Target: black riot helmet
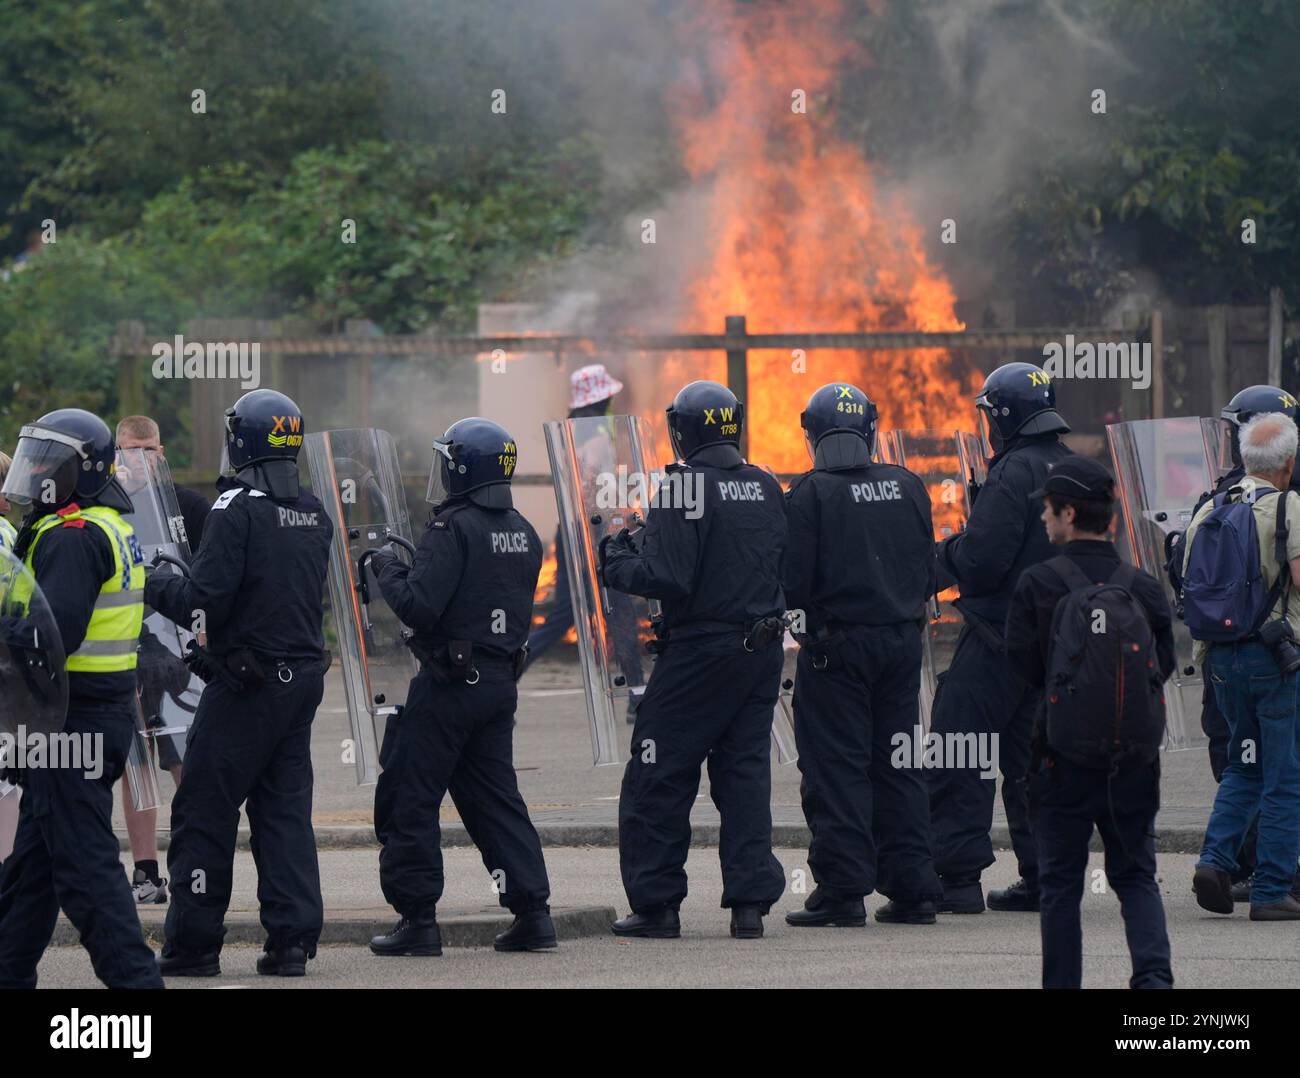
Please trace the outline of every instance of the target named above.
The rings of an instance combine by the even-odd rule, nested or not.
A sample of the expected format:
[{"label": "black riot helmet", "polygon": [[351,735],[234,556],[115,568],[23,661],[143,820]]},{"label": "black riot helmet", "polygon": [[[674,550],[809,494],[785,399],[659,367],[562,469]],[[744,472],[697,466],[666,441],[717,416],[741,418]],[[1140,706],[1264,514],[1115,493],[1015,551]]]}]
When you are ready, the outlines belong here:
[{"label": "black riot helmet", "polygon": [[223,475],[237,475],[251,486],[278,501],[292,501],[298,498],[297,457],[303,442],[305,427],[301,410],[287,395],[271,389],[257,389],[243,395],[225,414],[225,439],[222,468]]},{"label": "black riot helmet", "polygon": [[998,367],[988,375],[975,403],[988,443],[995,451],[1013,437],[1039,434],[1068,432],[1070,428],[1056,409],[1055,391],[1050,376],[1040,367],[1026,362],[1012,362]]},{"label": "black riot helmet", "polygon": [[876,446],[878,412],[876,406],[861,389],[846,383],[829,383],[814,392],[800,418],[810,456],[815,466],[831,471],[863,467],[870,462]]},{"label": "black riot helmet", "polygon": [[723,443],[739,446],[744,417],[744,408],[731,390],[717,382],[700,380],[690,383],[678,392],[673,402],[666,410],[668,427],[674,451],[682,461],[705,446]]},{"label": "black riot helmet", "polygon": [[1287,415],[1300,427],[1300,402],[1286,390],[1271,385],[1254,385],[1238,391],[1220,412],[1226,437],[1221,444],[1221,449],[1226,450],[1227,460],[1221,452],[1220,465],[1225,471],[1242,465],[1238,440],[1240,427],[1257,415],[1267,413],[1279,413]]},{"label": "black riot helmet", "polygon": [[426,500],[437,506],[450,499],[464,497],[485,508],[509,508],[512,504],[510,486],[517,464],[517,445],[511,434],[499,424],[481,417],[468,417],[453,423],[441,438],[433,442],[433,457]]},{"label": "black riot helmet", "polygon": [[68,408],[54,411],[21,428],[12,463],[1,494],[16,504],[51,512],[75,501],[79,504],[100,504],[126,512],[133,511],[130,500],[116,480],[115,440],[106,423],[96,415],[82,409]]}]

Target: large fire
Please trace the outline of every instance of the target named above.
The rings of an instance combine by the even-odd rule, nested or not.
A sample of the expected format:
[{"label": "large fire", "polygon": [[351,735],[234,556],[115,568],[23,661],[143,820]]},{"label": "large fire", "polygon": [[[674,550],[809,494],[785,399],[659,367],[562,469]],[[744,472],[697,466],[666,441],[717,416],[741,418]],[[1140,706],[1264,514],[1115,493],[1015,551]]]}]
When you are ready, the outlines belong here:
[{"label": "large fire", "polygon": [[[713,250],[690,285],[680,330],[716,332],[726,314],[745,314],[751,332],[960,331],[950,283],[926,258],[921,228],[900,198],[883,194],[859,146],[838,135],[828,102],[841,68],[866,61],[843,27],[841,0],[805,0],[798,4],[704,0],[686,28],[693,42],[704,43],[708,58],[674,92],[672,102],[685,165],[693,179],[708,188],[706,242]],[[809,394],[827,380],[855,381],[879,404],[882,428],[972,429],[970,376],[956,373],[946,350],[920,349],[909,351],[825,351],[801,355],[750,351],[748,422],[751,458],[783,472],[803,471],[808,465],[798,418]],[[692,376],[725,380],[724,359],[695,352],[668,365],[665,373],[679,384]]]}]

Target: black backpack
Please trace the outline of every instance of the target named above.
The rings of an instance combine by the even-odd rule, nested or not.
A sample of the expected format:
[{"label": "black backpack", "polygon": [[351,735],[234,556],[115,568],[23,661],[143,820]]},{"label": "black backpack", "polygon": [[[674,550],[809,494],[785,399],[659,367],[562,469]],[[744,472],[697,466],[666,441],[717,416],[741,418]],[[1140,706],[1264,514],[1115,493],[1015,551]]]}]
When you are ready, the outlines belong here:
[{"label": "black backpack", "polygon": [[1045,562],[1071,590],[1057,602],[1052,621],[1044,707],[1046,744],[1053,753],[1079,765],[1108,769],[1126,760],[1153,760],[1163,743],[1165,728],[1163,690],[1153,634],[1146,609],[1131,592],[1137,570],[1122,563],[1106,583],[1092,583],[1075,563],[1062,555]]}]

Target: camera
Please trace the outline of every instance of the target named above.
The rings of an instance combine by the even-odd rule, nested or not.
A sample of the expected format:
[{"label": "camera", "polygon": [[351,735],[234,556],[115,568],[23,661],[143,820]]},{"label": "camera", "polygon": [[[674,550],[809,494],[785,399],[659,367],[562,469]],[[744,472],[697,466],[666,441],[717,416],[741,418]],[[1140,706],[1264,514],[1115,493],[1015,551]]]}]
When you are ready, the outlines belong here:
[{"label": "camera", "polygon": [[1260,628],[1259,637],[1262,643],[1269,648],[1282,673],[1289,674],[1300,668],[1300,649],[1297,645],[1289,621],[1283,617],[1267,623]]}]

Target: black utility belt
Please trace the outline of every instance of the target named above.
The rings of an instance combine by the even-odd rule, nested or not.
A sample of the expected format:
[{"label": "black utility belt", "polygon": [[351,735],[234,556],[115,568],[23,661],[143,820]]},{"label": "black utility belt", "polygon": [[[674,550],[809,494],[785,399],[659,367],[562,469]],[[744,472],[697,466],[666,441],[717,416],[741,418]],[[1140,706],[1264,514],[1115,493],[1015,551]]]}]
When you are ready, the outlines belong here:
[{"label": "black utility belt", "polygon": [[261,686],[274,680],[284,684],[290,684],[303,666],[317,665],[327,668],[329,661],[328,653],[318,657],[278,655],[249,648],[234,648],[218,655],[191,640],[183,661],[206,684],[218,679],[236,692]]},{"label": "black utility belt", "polygon": [[780,640],[784,635],[787,624],[784,615],[774,614],[745,623],[698,620],[683,623],[670,628],[656,631],[658,640],[651,643],[650,651],[659,651],[674,637],[680,640],[689,640],[707,636],[742,635],[745,650],[753,652]]},{"label": "black utility belt", "polygon": [[413,636],[406,639],[406,645],[419,661],[422,671],[429,673],[437,683],[461,682],[472,685],[477,684],[483,671],[507,672],[516,680],[520,677],[527,657],[526,645],[509,656],[480,651],[476,654],[473,641],[463,640],[432,641]]}]

